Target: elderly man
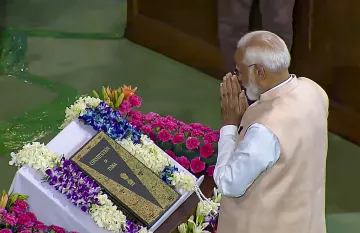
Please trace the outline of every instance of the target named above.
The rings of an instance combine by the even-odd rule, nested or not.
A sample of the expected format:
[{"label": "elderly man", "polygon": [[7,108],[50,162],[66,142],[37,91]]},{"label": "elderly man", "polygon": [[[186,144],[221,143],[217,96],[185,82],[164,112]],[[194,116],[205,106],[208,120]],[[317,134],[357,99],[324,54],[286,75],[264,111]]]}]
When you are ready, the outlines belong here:
[{"label": "elderly man", "polygon": [[[306,78],[297,77],[289,74],[290,55],[286,45],[283,40],[273,33],[264,31],[257,31],[245,35],[238,43],[238,48],[235,55],[238,75],[226,75],[220,87],[223,126],[220,131],[220,137],[218,151],[218,158],[214,174],[214,179],[223,196],[219,218],[218,233],[325,233],[325,168],[327,153],[327,137],[328,97],[322,88],[312,81]],[[247,107],[245,95],[240,86],[239,80],[245,88],[248,95],[259,100],[252,105]]]}]

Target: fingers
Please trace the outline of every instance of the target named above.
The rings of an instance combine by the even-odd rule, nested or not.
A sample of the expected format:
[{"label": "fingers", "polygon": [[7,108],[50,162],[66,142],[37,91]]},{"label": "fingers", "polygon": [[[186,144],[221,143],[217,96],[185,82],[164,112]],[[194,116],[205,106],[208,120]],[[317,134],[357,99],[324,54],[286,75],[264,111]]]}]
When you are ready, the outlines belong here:
[{"label": "fingers", "polygon": [[232,76],[231,79],[231,84],[232,96],[234,97],[238,97],[240,92],[241,92],[241,89],[239,81],[238,81],[236,76]]},{"label": "fingers", "polygon": [[239,105],[241,109],[239,110],[243,113],[245,112],[248,107],[248,103],[245,93],[245,91],[241,91],[240,95],[239,96]]},{"label": "fingers", "polygon": [[232,74],[230,73],[228,73],[224,78],[223,82],[225,86],[226,94],[226,95],[230,97],[232,95],[232,91],[231,80]]}]

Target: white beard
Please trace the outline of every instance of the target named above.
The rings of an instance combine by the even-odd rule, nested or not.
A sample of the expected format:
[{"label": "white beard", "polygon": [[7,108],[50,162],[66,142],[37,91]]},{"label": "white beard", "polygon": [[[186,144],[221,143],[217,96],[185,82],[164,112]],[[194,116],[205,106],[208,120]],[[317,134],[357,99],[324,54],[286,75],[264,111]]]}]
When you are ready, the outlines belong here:
[{"label": "white beard", "polygon": [[245,89],[246,87],[246,92],[247,96],[250,100],[255,101],[259,99],[260,99],[260,97],[261,93],[259,88],[258,85],[257,85],[252,71],[250,71],[249,78],[249,80],[248,85],[244,85]]}]

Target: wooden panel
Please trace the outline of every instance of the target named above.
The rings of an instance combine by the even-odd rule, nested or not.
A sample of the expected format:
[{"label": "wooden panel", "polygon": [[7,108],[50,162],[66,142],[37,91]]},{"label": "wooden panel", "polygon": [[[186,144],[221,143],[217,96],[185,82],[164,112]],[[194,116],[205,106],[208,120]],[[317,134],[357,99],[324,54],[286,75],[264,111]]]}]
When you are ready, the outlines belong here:
[{"label": "wooden panel", "polygon": [[[360,95],[357,94],[357,90],[360,85],[359,73],[360,69],[360,32],[356,31],[360,23],[360,18],[357,13],[360,6],[360,2],[353,0],[296,0],[294,14],[294,41],[292,53],[292,62],[291,71],[300,76],[308,77],[319,83],[327,92],[331,101],[329,124],[330,130],[360,145],[360,124],[356,124],[360,119]],[[170,1],[160,0],[149,1],[145,0],[128,0],[128,26],[126,32],[126,37],[133,41],[207,73],[217,78],[221,78],[225,71],[223,70],[221,54],[218,46],[216,30],[217,23],[216,0],[199,0],[195,1],[185,0],[174,0]],[[261,18],[258,12],[252,15],[252,29],[257,29]]]}]

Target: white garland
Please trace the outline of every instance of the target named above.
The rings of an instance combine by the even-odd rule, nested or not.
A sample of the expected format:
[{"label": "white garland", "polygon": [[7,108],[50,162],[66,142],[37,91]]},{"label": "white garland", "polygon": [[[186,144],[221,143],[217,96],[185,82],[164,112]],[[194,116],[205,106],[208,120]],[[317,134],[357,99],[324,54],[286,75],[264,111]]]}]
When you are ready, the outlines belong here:
[{"label": "white garland", "polygon": [[60,161],[60,157],[50,150],[43,144],[38,142],[27,143],[18,153],[11,152],[11,161],[9,161],[9,165],[13,165],[18,167],[25,166],[29,166],[35,169],[40,171],[44,174],[47,169],[53,169],[57,164]]},{"label": "white garland", "polygon": [[[165,152],[155,145],[153,141],[149,137],[145,135],[141,135],[141,144],[134,144],[131,139],[124,139],[117,142],[133,155],[146,166],[151,170],[157,174],[163,171],[165,167],[170,165],[169,161],[168,156]],[[193,190],[196,182],[195,178],[191,175],[185,174],[183,171],[173,172],[173,177],[170,177],[171,183],[174,187],[180,190],[191,191]]]},{"label": "white garland", "polygon": [[89,213],[98,226],[114,233],[118,233],[125,229],[126,220],[126,216],[119,210],[117,208],[108,198],[109,197],[105,194],[100,194],[97,196],[100,205],[95,204],[91,206]]},{"label": "white garland", "polygon": [[65,113],[65,119],[61,126],[60,125],[59,129],[63,129],[64,128],[68,125],[74,120],[79,119],[77,118],[83,114],[84,114],[86,108],[95,108],[99,105],[101,101],[100,99],[88,96],[83,96],[76,100],[74,104],[69,107],[66,108]]}]

